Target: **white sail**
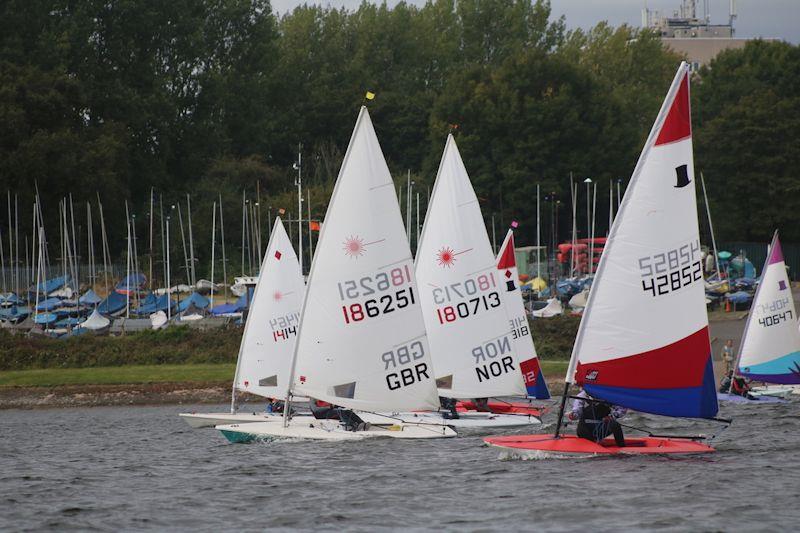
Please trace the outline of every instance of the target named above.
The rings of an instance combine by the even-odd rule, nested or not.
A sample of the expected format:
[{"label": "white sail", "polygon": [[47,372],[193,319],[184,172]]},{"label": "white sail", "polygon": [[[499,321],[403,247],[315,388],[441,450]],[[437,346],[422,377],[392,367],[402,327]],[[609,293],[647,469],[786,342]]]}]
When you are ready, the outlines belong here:
[{"label": "white sail", "polygon": [[415,267],[421,290],[420,296],[440,395],[455,398],[469,398],[526,394],[508,316],[501,295],[506,283],[498,277],[494,256],[476,196],[452,135],[447,140],[432,194],[417,252]]},{"label": "white sail", "polygon": [[740,349],[738,372],[749,378],[770,383],[793,384],[800,383],[800,332],[797,326],[797,315],[780,243],[776,230],[751,309]]},{"label": "white sail", "polygon": [[366,108],[362,107],[330,201],[310,272],[297,347],[292,392],[305,395],[337,405],[362,410],[404,410],[437,408],[439,404],[411,256],[392,179]]},{"label": "white sail", "polygon": [[566,378],[568,383],[574,380],[595,397],[642,411],[673,416],[710,417],[717,413],[716,392],[711,359],[701,260],[694,178],[689,89],[690,72],[686,63],[681,64],[640,157],[608,239],[580,326]]},{"label": "white sail", "polygon": [[241,343],[234,385],[237,390],[272,398],[284,398],[288,390],[289,374],[297,337],[300,313],[305,289],[297,256],[280,218],[276,218],[254,291]]},{"label": "white sail", "polygon": [[502,281],[504,288],[501,292],[508,317],[512,336],[528,396],[544,399],[550,398],[550,394],[540,367],[519,284],[519,276],[516,263],[514,237],[513,230],[509,229],[497,257],[496,264],[498,278]]}]

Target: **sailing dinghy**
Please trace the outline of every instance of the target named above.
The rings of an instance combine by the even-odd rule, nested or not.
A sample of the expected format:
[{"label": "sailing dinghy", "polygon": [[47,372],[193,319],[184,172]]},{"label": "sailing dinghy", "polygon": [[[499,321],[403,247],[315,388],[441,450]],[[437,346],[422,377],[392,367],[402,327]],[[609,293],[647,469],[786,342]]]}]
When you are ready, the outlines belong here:
[{"label": "sailing dinghy", "polygon": [[[773,237],[770,249],[748,318],[741,344],[739,358],[734,373],[751,380],[778,385],[778,387],[761,388],[750,393],[763,403],[770,396],[785,396],[792,393],[793,385],[800,384],[800,332],[798,328],[796,311],[777,230]],[[740,396],[720,393],[719,400],[728,400],[733,396],[740,398]]]},{"label": "sailing dinghy", "polygon": [[[509,290],[508,279],[513,275],[509,269],[499,269],[493,253],[477,198],[453,137],[449,134],[432,193],[417,252],[415,268],[421,291],[420,297],[436,375],[436,381],[440,396],[455,399],[485,398],[503,396],[527,396],[521,365],[536,361],[532,343],[524,345],[516,339],[528,328],[527,321],[516,308],[509,314],[508,305],[513,301],[503,295]],[[541,423],[532,410],[519,414],[503,414],[464,409],[472,403],[462,403],[456,419],[448,412],[429,413],[455,427],[512,427]],[[520,293],[514,280],[517,298]]]},{"label": "sailing dinghy", "polygon": [[595,454],[660,454],[712,452],[712,448],[693,439],[654,436],[625,439],[626,447],[616,447],[612,438],[599,443],[569,435],[560,434],[564,411],[571,383],[579,384],[592,398],[643,412],[674,417],[714,418],[718,410],[710,347],[703,281],[695,193],[690,117],[688,65],[684,62],[680,66],[640,157],[608,239],[579,329],[566,376],[566,382],[555,435],[518,435],[483,439],[489,444],[524,454],[590,455]]},{"label": "sailing dinghy", "polygon": [[274,421],[281,422],[282,416],[269,413],[239,413],[236,402],[236,392],[245,392],[268,398],[283,398],[287,395],[290,366],[294,351],[301,306],[305,290],[297,256],[279,216],[275,221],[256,285],[240,345],[231,397],[231,408],[229,413],[183,413],[179,415],[193,428],[210,427],[222,424]]},{"label": "sailing dinghy", "polygon": [[[362,106],[333,192],[310,271],[290,377],[290,388],[286,405],[298,394],[348,409],[367,413],[430,410],[438,407],[434,374],[411,255],[392,179],[366,108]],[[419,438],[453,437],[456,433],[444,424],[410,423],[391,418],[387,424],[353,431],[337,420],[316,420],[286,416],[283,424],[265,423],[217,426],[228,439],[235,442],[254,439],[294,438],[351,440],[370,437]]]},{"label": "sailing dinghy", "polygon": [[[527,391],[528,397],[542,400],[550,398],[549,391],[540,367],[519,286],[519,277],[516,262],[513,230],[509,229],[496,260],[497,274],[505,286],[502,295],[509,317],[509,323],[516,348],[521,360],[520,367]],[[493,413],[504,414],[522,414],[540,417],[545,409],[533,405],[530,401],[524,402],[499,400],[488,402],[488,407]],[[476,403],[469,401],[459,401],[456,408],[460,411],[473,411],[477,409]]]}]

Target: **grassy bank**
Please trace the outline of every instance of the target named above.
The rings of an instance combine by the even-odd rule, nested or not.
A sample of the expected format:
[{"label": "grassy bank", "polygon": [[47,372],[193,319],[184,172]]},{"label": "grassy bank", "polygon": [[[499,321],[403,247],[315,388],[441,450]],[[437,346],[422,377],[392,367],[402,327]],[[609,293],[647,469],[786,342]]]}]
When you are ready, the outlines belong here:
[{"label": "grassy bank", "polygon": [[234,327],[203,331],[182,327],[172,327],[164,330],[139,332],[118,337],[85,335],[66,339],[58,339],[13,335],[0,330],[0,371],[45,368],[68,368],[109,367],[135,365],[166,365],[235,363],[243,328]]},{"label": "grassy bank", "polygon": [[[132,365],[117,367],[67,368],[0,371],[0,387],[46,387],[76,385],[106,385],[187,382],[199,383],[226,382],[231,381],[235,370],[235,363],[219,364],[175,365]],[[562,378],[568,362],[564,361],[544,360],[542,364],[542,370],[551,384]]]},{"label": "grassy bank", "polygon": [[[0,331],[0,371],[58,368],[63,369],[153,365],[191,365],[235,363],[243,328],[234,327],[204,331],[183,327],[174,327],[163,330],[140,332],[119,337],[85,335],[66,339],[57,339],[12,335],[5,331]],[[566,316],[535,320],[531,324],[538,354],[542,360],[563,360],[569,357],[579,322],[579,318]]]},{"label": "grassy bank", "polygon": [[70,385],[97,385],[184,382],[223,382],[232,380],[235,369],[235,363],[220,364],[174,365],[132,365],[115,367],[67,368],[0,371],[0,387],[23,386],[27,387],[34,386],[48,387]]}]

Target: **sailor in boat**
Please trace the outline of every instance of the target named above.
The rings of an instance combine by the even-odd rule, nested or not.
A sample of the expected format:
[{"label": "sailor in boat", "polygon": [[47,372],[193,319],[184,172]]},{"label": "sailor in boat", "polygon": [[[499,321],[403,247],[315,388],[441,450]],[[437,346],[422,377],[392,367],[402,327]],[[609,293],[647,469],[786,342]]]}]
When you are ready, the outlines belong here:
[{"label": "sailor in boat", "polygon": [[758,400],[758,398],[750,394],[750,390],[751,388],[748,380],[741,376],[734,377],[734,373],[731,369],[722,380],[720,386],[719,393],[728,393],[741,396],[751,400]]},{"label": "sailor in boat", "polygon": [[267,413],[284,413],[284,402],[280,400],[273,398],[269,398],[270,401],[267,403],[266,410]]},{"label": "sailor in boat", "polygon": [[475,405],[475,410],[479,412],[491,412],[488,403],[488,398],[473,398],[473,402]]},{"label": "sailor in boat", "polygon": [[576,433],[578,437],[598,443],[612,433],[617,447],[625,447],[625,441],[622,426],[616,421],[626,415],[627,409],[623,407],[613,405],[607,402],[595,400],[584,390],[580,391],[573,403],[572,410],[567,417],[571,420],[578,421]]},{"label": "sailor in boat", "polygon": [[339,420],[348,431],[358,431],[367,430],[371,427],[351,410],[342,408],[320,400],[316,400],[312,399],[310,403],[311,414],[317,419],[324,420]]},{"label": "sailor in boat", "polygon": [[441,407],[443,409],[442,413],[443,419],[459,419],[460,417],[457,411],[457,400],[453,398],[449,398],[440,396],[439,398]]}]

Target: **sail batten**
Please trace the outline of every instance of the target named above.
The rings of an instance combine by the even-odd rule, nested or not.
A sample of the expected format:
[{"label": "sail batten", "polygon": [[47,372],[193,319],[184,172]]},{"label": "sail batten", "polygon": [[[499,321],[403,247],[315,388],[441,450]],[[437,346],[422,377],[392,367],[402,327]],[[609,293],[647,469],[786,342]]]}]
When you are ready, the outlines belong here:
[{"label": "sail batten", "polygon": [[694,181],[688,65],[681,63],[638,161],[604,249],[573,350],[566,381],[580,384],[592,395],[633,409],[672,416],[714,417],[717,407],[706,313]]}]

